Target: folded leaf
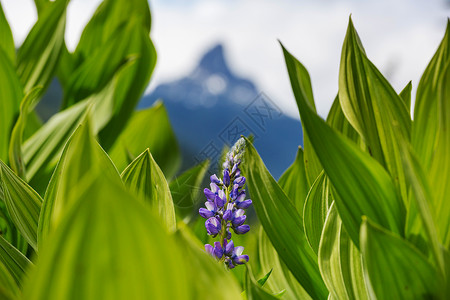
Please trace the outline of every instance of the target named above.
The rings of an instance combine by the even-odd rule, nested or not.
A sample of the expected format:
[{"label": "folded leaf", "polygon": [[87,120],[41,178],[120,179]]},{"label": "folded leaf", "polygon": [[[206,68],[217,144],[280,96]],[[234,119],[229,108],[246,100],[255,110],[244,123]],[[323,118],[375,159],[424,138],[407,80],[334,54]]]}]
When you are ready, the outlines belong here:
[{"label": "folded leaf", "polygon": [[361,227],[361,250],[365,272],[366,282],[370,283],[368,287],[370,292],[378,299],[422,299],[426,298],[437,299],[444,299],[442,294],[444,287],[442,279],[437,271],[418,250],[406,241],[366,219],[365,219]]},{"label": "folded leaf", "polygon": [[280,257],[298,281],[313,299],[326,299],[328,293],[320,275],[317,263],[317,256],[309,246],[303,231],[302,219],[289,199],[275,180],[270,174],[250,141],[246,138],[246,145],[241,168],[244,174],[247,178],[247,185],[250,191],[255,209],[259,219],[272,244],[277,251]]},{"label": "folded leaf", "polygon": [[273,295],[269,293],[261,287],[255,279],[253,274],[252,273],[250,266],[247,265],[246,280],[245,288],[246,294],[246,299],[249,300],[272,300],[279,299]]},{"label": "folded leaf", "polygon": [[18,250],[7,241],[0,234],[0,264],[3,264],[6,268],[11,276],[15,281],[17,285],[22,286],[22,280],[27,276],[27,272],[31,269],[32,263]]},{"label": "folded leaf", "polygon": [[20,296],[20,290],[12,275],[10,274],[8,270],[4,265],[0,259],[0,298],[3,299],[7,300],[18,299]]},{"label": "folded leaf", "polygon": [[[361,216],[366,215],[381,225],[398,234],[403,234],[405,211],[402,200],[398,196],[394,185],[389,175],[381,165],[368,154],[361,151],[359,147],[326,124],[311,108],[304,98],[299,97],[297,101],[304,129],[312,133],[309,137],[322,166],[336,191],[337,196],[335,200],[339,214],[349,235],[355,244],[359,247],[359,229],[361,222]],[[292,55],[283,48],[287,66],[300,64]],[[289,75],[293,83],[298,82],[298,74],[292,73],[288,67]]]},{"label": "folded leaf", "polygon": [[410,81],[401,92],[399,95],[402,100],[403,100],[408,111],[408,113],[410,113],[411,103],[411,97],[412,85],[411,81]]},{"label": "folded leaf", "polygon": [[164,222],[166,228],[170,231],[174,231],[176,228],[176,224],[174,206],[168,184],[161,170],[153,158],[149,150],[147,149],[139,156],[122,172],[121,176],[123,181],[128,188],[152,207],[159,215]]},{"label": "folded leaf", "polygon": [[23,236],[32,247],[36,250],[37,248],[37,230],[39,215],[42,203],[42,199],[37,192],[30,187],[26,182],[19,177],[7,166],[0,160],[0,177],[2,189],[4,193],[4,198],[10,217]]}]

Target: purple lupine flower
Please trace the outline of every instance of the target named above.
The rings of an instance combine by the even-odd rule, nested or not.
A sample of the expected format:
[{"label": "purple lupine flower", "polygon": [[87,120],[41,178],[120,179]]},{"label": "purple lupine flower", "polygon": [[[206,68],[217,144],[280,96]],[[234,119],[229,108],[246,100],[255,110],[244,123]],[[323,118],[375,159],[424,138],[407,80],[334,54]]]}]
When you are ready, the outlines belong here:
[{"label": "purple lupine flower", "polygon": [[214,203],[207,201],[209,202],[205,202],[205,204],[206,208],[201,208],[199,209],[199,213],[203,218],[207,219],[214,216],[217,210],[217,205]]},{"label": "purple lupine flower", "polygon": [[214,237],[220,235],[220,241],[216,241],[213,246],[209,244],[205,245],[205,250],[220,261],[224,262],[227,267],[231,269],[237,265],[246,263],[250,258],[246,255],[242,255],[243,247],[235,247],[232,239],[231,228],[237,234],[244,234],[250,230],[250,226],[245,224],[246,218],[244,209],[248,208],[252,202],[250,199],[245,199],[246,196],[244,186],[246,182],[246,178],[242,176],[239,168],[245,144],[244,139],[239,139],[227,154],[225,162],[223,164],[223,178],[218,178],[215,174],[210,177],[211,183],[210,185],[211,189],[205,189],[204,193],[208,201],[204,204],[206,208],[199,208],[199,214],[206,219],[205,226],[208,234]]},{"label": "purple lupine flower", "polygon": [[209,235],[215,236],[220,232],[221,228],[221,222],[215,217],[211,217],[205,221],[205,226]]}]

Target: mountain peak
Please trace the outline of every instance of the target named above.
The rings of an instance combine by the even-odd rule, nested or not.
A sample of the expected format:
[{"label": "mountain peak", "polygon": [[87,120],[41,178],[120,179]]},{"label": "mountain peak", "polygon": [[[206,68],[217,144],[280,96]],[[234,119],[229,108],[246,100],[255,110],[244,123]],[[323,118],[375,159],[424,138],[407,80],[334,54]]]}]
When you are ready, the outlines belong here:
[{"label": "mountain peak", "polygon": [[199,67],[203,69],[206,69],[212,72],[229,73],[229,71],[224,55],[224,48],[222,44],[217,44],[212,48],[208,51],[206,53],[202,58],[199,63]]}]

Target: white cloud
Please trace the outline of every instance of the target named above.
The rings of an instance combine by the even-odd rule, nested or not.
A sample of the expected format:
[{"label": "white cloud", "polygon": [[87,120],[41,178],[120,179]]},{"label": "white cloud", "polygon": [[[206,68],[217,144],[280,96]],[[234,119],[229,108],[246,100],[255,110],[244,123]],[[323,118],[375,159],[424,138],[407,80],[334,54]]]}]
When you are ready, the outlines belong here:
[{"label": "white cloud", "polygon": [[[261,90],[277,101],[281,108],[291,116],[298,117],[278,39],[306,66],[310,73],[317,105],[320,115],[326,114],[336,94],[340,53],[350,12],[369,57],[389,79],[398,92],[411,79],[415,86],[442,38],[450,9],[440,0],[377,0],[367,1],[345,0],[298,1],[290,0],[232,0],[228,1],[210,0],[183,1],[151,0],[153,25],[151,34],[158,51],[158,63],[150,89],[162,82],[184,76],[196,65],[204,51],[218,42],[223,42],[228,60],[233,70],[243,76],[252,78]],[[8,19],[12,25],[16,44],[20,44],[37,18],[32,0],[1,0]],[[74,48],[84,26],[100,1],[72,0],[69,7],[66,39],[70,49]]]}]

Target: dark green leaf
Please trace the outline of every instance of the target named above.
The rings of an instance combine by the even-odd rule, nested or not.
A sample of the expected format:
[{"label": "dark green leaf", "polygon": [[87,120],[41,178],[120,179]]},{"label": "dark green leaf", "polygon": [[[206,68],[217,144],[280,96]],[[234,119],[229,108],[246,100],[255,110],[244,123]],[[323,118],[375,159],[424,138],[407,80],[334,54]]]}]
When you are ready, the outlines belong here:
[{"label": "dark green leaf", "polygon": [[19,287],[15,281],[13,277],[9,272],[9,271],[4,265],[0,258],[0,299],[9,300],[18,299],[20,295],[20,291]]},{"label": "dark green leaf", "polygon": [[246,146],[241,166],[243,173],[247,178],[247,185],[250,191],[255,209],[259,219],[270,240],[277,251],[280,257],[298,281],[311,296],[312,298],[323,299],[327,297],[328,293],[320,275],[317,263],[317,256],[309,246],[303,231],[302,219],[289,199],[274,179],[270,174],[250,141],[246,138]]},{"label": "dark green leaf", "polygon": [[20,287],[22,286],[22,280],[26,277],[28,272],[32,266],[32,263],[18,250],[7,241],[0,234],[0,263],[3,263],[4,267],[8,268],[9,273]]},{"label": "dark green leaf", "polygon": [[2,50],[6,56],[10,61],[12,65],[15,65],[16,57],[15,50],[15,46],[11,29],[6,18],[1,3],[0,5],[0,42],[1,40],[0,46],[0,50]]},{"label": "dark green leaf", "polygon": [[246,282],[245,289],[246,287],[246,292],[247,300],[273,300],[278,299],[278,298],[264,290],[256,281],[253,274],[252,273],[250,266],[246,265],[247,267]]},{"label": "dark green leaf", "polygon": [[305,171],[304,156],[303,148],[299,147],[297,153],[296,157],[292,165],[283,173],[278,182],[280,186],[289,197],[293,204],[296,208],[298,212],[302,217],[303,213],[303,209],[307,194],[308,194],[309,186]]},{"label": "dark green leaf", "polygon": [[402,100],[403,100],[408,111],[408,113],[410,113],[411,103],[411,97],[412,85],[411,81],[410,81],[401,92],[399,95]]}]

